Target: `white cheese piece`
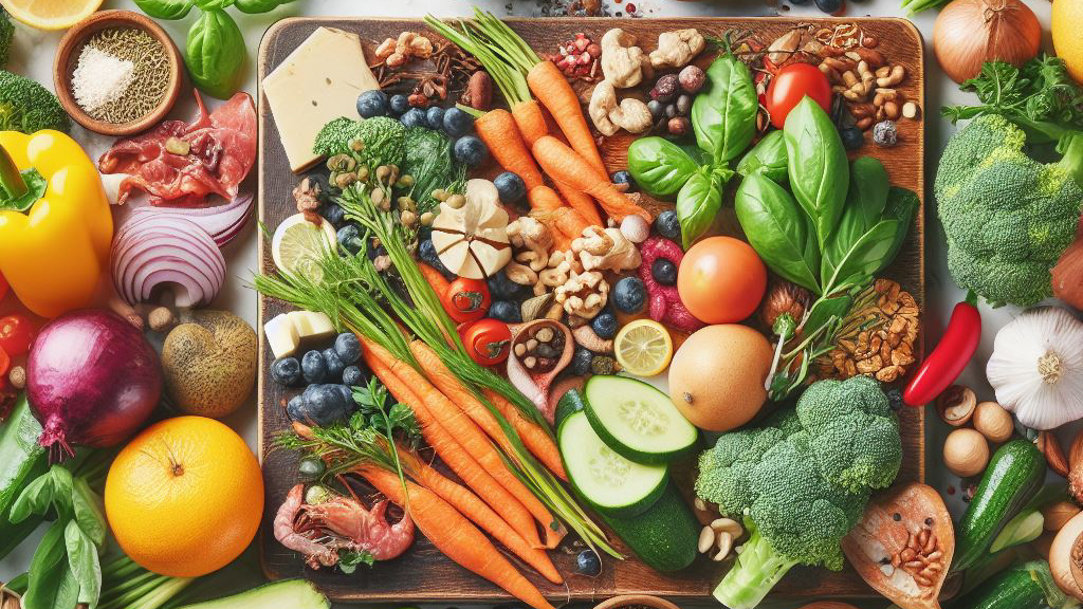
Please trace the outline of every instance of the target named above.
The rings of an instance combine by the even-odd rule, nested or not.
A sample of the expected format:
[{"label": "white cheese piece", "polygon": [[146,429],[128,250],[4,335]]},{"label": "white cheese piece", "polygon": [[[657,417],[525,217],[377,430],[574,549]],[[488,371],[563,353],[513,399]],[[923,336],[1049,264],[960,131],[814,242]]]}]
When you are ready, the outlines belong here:
[{"label": "white cheese piece", "polygon": [[294,311],[286,314],[301,340],[310,341],[317,341],[329,338],[336,334],[333,323],[326,314],[308,311]]},{"label": "white cheese piece", "polygon": [[311,151],[317,135],[325,124],[339,117],[358,118],[356,107],[357,97],[364,91],[379,89],[379,84],[367,64],[358,34],[320,26],[270,74],[263,79],[262,85],[292,170],[299,173],[321,159]]},{"label": "white cheese piece", "polygon": [[273,354],[276,359],[289,356],[296,352],[300,342],[299,335],[294,324],[287,314],[279,314],[264,324],[264,334]]}]

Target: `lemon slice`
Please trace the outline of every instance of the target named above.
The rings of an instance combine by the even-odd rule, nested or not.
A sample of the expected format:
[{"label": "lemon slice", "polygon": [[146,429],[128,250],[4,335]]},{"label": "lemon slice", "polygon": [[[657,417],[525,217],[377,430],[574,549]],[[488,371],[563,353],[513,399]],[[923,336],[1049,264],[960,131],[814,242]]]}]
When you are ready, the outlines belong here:
[{"label": "lemon slice", "polygon": [[289,217],[278,226],[272,238],[272,258],[279,270],[285,273],[306,276],[318,282],[324,277],[320,262],[327,251],[333,252],[337,250],[336,232],[331,223],[325,220],[318,226],[306,220],[304,214],[296,214]]},{"label": "lemon slice", "polygon": [[61,30],[69,28],[79,22],[88,17],[100,8],[104,0],[0,0],[0,4],[16,19],[34,28],[44,30]]},{"label": "lemon slice", "polygon": [[667,329],[658,322],[648,319],[638,319],[624,326],[616,336],[614,346],[616,358],[625,371],[636,376],[653,376],[661,373],[668,367],[673,355],[672,339]]}]

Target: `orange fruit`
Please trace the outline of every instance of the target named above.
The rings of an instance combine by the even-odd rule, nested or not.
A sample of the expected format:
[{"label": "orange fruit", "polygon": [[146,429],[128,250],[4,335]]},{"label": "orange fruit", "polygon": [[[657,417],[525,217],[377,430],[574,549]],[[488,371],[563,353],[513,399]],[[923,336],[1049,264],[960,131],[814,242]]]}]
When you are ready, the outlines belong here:
[{"label": "orange fruit", "polygon": [[750,316],[757,308],[765,293],[767,281],[766,267],[754,250],[748,243],[732,237],[716,236],[699,241],[686,252],[679,266],[677,282],[678,293],[687,310],[698,319],[708,324],[722,324],[739,322]]},{"label": "orange fruit", "polygon": [[1079,29],[1083,22],[1083,0],[1054,0],[1052,5],[1051,22],[1051,30],[1053,43],[1057,56],[1063,59],[1072,77],[1078,82],[1083,84],[1083,37],[1079,33]]},{"label": "orange fruit", "polygon": [[264,487],[259,463],[242,438],[221,422],[206,417],[184,416],[159,422],[140,433],[120,452],[111,467],[107,478],[104,499],[108,522],[120,546],[131,559],[148,570],[167,576],[198,577],[222,568],[240,555],[253,539],[260,525],[264,501]]}]

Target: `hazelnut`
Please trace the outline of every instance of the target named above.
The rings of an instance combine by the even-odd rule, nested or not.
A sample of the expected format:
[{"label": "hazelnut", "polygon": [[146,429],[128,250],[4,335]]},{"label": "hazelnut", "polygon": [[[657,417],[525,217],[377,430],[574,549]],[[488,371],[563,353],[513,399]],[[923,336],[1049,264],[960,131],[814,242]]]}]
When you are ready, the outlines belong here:
[{"label": "hazelnut", "polygon": [[665,102],[671,101],[677,95],[680,84],[677,75],[673,74],[668,74],[659,78],[650,92],[650,98]]},{"label": "hazelnut", "polygon": [[467,105],[478,110],[486,111],[492,108],[493,87],[493,83],[492,79],[487,72],[479,71],[471,75],[466,85],[466,89],[461,98],[462,102]]},{"label": "hazelnut", "polygon": [[944,465],[954,474],[962,478],[976,476],[984,471],[988,463],[990,452],[988,443],[983,435],[973,429],[963,428],[952,431],[945,440],[943,448]]},{"label": "hazelnut", "polygon": [[681,70],[678,75],[678,80],[681,87],[686,93],[694,94],[701,90],[705,83],[706,77],[705,72],[697,66],[693,65],[688,65]]},{"label": "hazelnut", "polygon": [[682,136],[687,134],[691,128],[690,120],[686,117],[681,116],[677,116],[669,119],[667,123],[667,130],[670,135],[677,136]]},{"label": "hazelnut", "polygon": [[974,428],[984,435],[990,442],[997,443],[1005,442],[1010,439],[1014,431],[1014,427],[1011,414],[996,402],[986,401],[978,404],[974,412],[972,420]]}]

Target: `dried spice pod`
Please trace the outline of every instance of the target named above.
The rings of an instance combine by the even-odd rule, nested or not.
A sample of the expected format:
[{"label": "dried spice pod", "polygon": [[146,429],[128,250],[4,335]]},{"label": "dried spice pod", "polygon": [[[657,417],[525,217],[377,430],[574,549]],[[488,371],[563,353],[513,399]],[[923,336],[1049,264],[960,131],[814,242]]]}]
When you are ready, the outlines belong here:
[{"label": "dried spice pod", "polygon": [[914,482],[890,490],[872,499],[855,529],[842,540],[842,548],[849,561],[868,585],[903,609],[939,609],[938,596],[950,568],[955,546],[954,531],[950,515],[940,495],[930,486]]}]

